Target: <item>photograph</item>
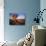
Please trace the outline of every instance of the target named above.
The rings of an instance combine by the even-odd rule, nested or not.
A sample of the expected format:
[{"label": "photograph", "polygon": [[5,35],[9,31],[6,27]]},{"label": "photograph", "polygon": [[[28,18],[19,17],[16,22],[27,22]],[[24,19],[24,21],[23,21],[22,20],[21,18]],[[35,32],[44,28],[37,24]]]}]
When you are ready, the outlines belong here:
[{"label": "photograph", "polygon": [[25,15],[24,14],[20,14],[10,13],[9,24],[12,25],[25,25]]}]

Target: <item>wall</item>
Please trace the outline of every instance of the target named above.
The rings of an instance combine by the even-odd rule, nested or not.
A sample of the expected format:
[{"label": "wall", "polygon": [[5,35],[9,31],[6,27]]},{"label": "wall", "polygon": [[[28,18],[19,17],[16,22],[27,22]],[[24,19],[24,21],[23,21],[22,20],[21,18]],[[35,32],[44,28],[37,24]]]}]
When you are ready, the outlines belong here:
[{"label": "wall", "polygon": [[[5,39],[5,40],[10,41],[17,41],[21,38],[25,36],[30,30],[31,32],[31,28],[33,24],[34,26],[35,22],[33,22],[34,17],[38,16],[36,14],[34,14],[40,10],[40,0],[4,0],[4,6],[5,4],[4,9],[4,29],[5,33],[4,31]],[[9,13],[10,13],[13,12],[20,14],[20,13],[24,13],[26,16],[26,24],[22,26],[16,26],[18,25],[12,26],[10,26],[9,23]]]},{"label": "wall", "polygon": [[3,42],[4,40],[4,8],[3,5],[4,7],[4,2],[3,1],[5,0],[1,0],[0,3],[0,42]]},{"label": "wall", "polygon": [[[46,0],[41,0],[40,3],[40,7],[41,11],[44,9],[46,9]],[[43,23],[41,20],[40,25],[46,26],[46,11],[44,11],[42,16],[43,18]]]}]

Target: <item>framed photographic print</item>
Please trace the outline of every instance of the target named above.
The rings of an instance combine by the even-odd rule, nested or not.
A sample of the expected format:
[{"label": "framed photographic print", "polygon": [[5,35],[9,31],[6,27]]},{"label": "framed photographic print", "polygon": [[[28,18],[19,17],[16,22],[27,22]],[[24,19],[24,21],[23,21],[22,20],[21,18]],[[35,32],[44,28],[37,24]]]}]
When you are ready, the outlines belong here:
[{"label": "framed photographic print", "polygon": [[20,14],[10,13],[9,24],[12,25],[25,25],[25,15],[24,14]]}]

